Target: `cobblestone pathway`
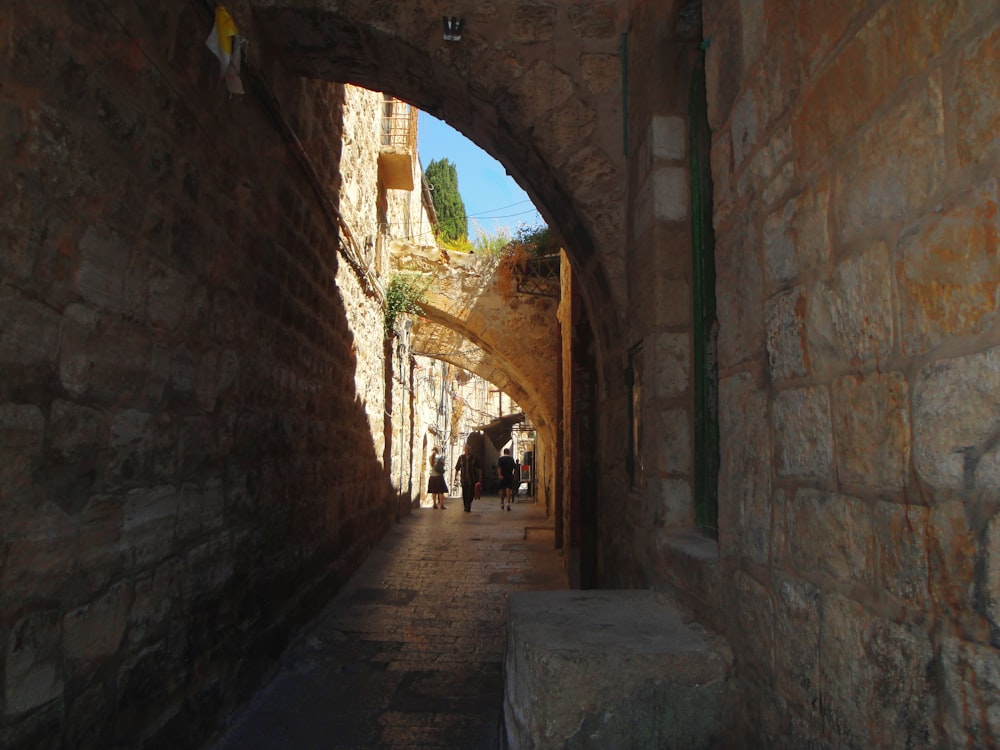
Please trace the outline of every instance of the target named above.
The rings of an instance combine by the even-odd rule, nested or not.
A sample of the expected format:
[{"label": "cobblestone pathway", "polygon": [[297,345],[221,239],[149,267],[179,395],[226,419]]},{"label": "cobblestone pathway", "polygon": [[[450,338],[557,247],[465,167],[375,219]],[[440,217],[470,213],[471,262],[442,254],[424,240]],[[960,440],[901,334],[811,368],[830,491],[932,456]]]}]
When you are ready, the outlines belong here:
[{"label": "cobblestone pathway", "polygon": [[495,496],[475,501],[472,513],[463,513],[461,500],[453,497],[444,511],[421,507],[390,530],[375,551],[315,622],[309,626],[283,657],[278,675],[260,693],[215,746],[215,750],[314,750],[441,748],[471,750],[496,748],[502,695],[502,663],[506,634],[506,596],[513,591],[567,588],[561,560],[553,548],[553,530],[540,505],[515,502],[512,511],[500,511]]}]

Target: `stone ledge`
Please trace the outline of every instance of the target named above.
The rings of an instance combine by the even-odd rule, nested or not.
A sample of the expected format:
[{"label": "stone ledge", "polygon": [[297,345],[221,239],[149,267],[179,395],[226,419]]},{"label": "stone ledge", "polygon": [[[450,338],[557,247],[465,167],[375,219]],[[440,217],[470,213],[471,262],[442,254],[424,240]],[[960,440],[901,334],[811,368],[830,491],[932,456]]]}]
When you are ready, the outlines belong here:
[{"label": "stone ledge", "polygon": [[723,690],[732,657],[724,643],[684,617],[680,608],[665,595],[650,591],[594,591],[528,592],[511,595],[508,604],[508,638],[505,659],[505,686],[502,747],[519,750],[539,750],[551,748],[683,748],[691,750],[716,748],[721,735]]},{"label": "stone ledge", "polygon": [[693,532],[672,532],[661,536],[658,540],[658,559],[666,584],[686,609],[692,613],[698,622],[718,633],[724,632],[718,597],[721,585],[718,544],[715,540]]}]

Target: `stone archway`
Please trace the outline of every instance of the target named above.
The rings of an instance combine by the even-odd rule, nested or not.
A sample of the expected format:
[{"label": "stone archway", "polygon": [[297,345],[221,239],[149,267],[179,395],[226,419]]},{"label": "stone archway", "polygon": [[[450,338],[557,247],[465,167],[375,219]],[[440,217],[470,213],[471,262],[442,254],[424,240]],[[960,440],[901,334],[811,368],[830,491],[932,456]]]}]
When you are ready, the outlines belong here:
[{"label": "stone archway", "polygon": [[358,1],[256,0],[253,5],[260,33],[270,41],[288,71],[301,76],[352,83],[393,94],[448,122],[501,162],[526,191],[564,243],[586,306],[601,310],[596,338],[598,355],[617,347],[626,295],[623,217],[624,176],[620,121],[621,113],[620,35],[623,12],[616,3],[579,4],[556,2],[536,7],[513,8],[487,3],[469,11],[460,43],[443,40],[441,17],[456,10],[443,4],[377,3]]},{"label": "stone archway", "polygon": [[392,249],[393,266],[401,271],[421,274],[426,281],[422,317],[414,328],[412,346],[420,353],[447,361],[477,374],[503,390],[522,406],[537,428],[549,430],[558,422],[560,375],[558,365],[560,334],[557,316],[558,298],[512,294],[505,298],[494,279],[495,261],[471,254],[443,253],[436,248],[402,245]]}]

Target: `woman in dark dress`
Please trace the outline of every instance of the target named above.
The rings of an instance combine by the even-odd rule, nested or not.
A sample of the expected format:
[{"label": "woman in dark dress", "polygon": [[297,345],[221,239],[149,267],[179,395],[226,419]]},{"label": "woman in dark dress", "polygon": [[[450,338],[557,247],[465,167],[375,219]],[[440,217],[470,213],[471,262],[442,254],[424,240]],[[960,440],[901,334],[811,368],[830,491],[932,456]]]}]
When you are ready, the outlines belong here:
[{"label": "woman in dark dress", "polygon": [[441,508],[446,509],[444,502],[444,495],[449,492],[444,475],[446,470],[446,466],[444,456],[438,453],[438,447],[433,447],[430,457],[430,474],[427,491],[433,497],[433,509]]}]

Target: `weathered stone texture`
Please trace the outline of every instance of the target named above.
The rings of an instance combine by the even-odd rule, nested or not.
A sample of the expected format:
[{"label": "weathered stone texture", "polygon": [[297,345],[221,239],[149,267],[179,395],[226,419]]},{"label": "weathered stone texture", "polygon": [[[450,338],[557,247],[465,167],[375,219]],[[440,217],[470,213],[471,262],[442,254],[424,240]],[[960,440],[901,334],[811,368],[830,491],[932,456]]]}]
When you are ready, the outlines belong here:
[{"label": "weathered stone texture", "polygon": [[963,163],[980,163],[996,156],[1000,147],[997,142],[996,134],[1000,128],[1000,106],[995,95],[996,82],[1000,74],[1000,29],[994,28],[982,38],[972,41],[963,52],[959,62],[960,68],[955,97],[956,134],[958,139],[958,154]]},{"label": "weathered stone texture", "polygon": [[784,507],[787,553],[782,552],[777,556],[788,568],[806,576],[820,575],[847,584],[872,584],[873,565],[872,530],[869,508],[864,501],[842,495],[813,490],[804,489],[798,491],[791,502]]},{"label": "weathered stone texture", "polygon": [[931,76],[916,96],[905,100],[883,118],[879,118],[862,136],[841,169],[837,186],[837,207],[842,238],[850,239],[880,222],[900,219],[924,208],[925,203],[945,179],[944,104],[940,79]]},{"label": "weathered stone texture", "polygon": [[[19,125],[0,130],[4,162],[0,234],[14,251],[1,253],[0,320],[0,630],[4,676],[0,746],[46,748],[59,736],[72,747],[107,747],[123,736],[135,745],[199,746],[224,708],[242,699],[266,667],[252,654],[272,653],[354,567],[398,511],[374,444],[384,435],[381,303],[338,253],[338,229],[296,160],[295,151],[249,89],[244,99],[226,97],[203,39],[211,20],[191,7],[150,3],[94,13],[81,5],[14,3],[15,23],[0,45],[2,86]],[[342,91],[326,83],[297,86],[279,73],[267,78],[280,93],[283,113],[299,128],[321,188],[336,196]]]},{"label": "weathered stone texture", "polygon": [[791,696],[793,703],[809,707],[809,721],[815,721],[820,703],[820,671],[822,599],[821,589],[807,582],[785,575],[775,575],[774,587],[776,593],[775,616],[775,642],[780,645],[775,651],[775,669],[782,686],[782,692]]},{"label": "weathered stone texture", "polygon": [[720,382],[719,409],[719,425],[721,433],[732,437],[721,444],[719,478],[719,508],[720,554],[729,557],[745,556],[758,563],[766,562],[770,553],[771,539],[771,491],[772,439],[767,427],[767,404],[765,395],[758,391],[749,375],[741,374]]},{"label": "weathered stone texture", "polygon": [[806,304],[802,289],[793,289],[778,294],[768,301],[766,313],[767,337],[767,346],[771,377],[776,381],[805,375],[808,371],[805,341],[805,316]]},{"label": "weathered stone texture", "polygon": [[878,366],[888,360],[894,341],[891,277],[888,251],[884,244],[878,243],[856,258],[846,260],[838,265],[832,279],[818,284],[811,292],[807,326],[809,354],[816,367],[826,371],[841,368]]},{"label": "weathered stone texture", "polygon": [[662,333],[651,338],[648,345],[647,364],[649,368],[649,397],[655,399],[666,399],[675,398],[685,393],[689,389],[690,342],[688,334]]},{"label": "weathered stone texture", "polygon": [[826,388],[805,388],[779,392],[773,403],[773,412],[775,443],[775,463],[778,476],[822,479],[829,476],[833,465],[833,441],[831,427],[830,400]]},{"label": "weathered stone texture", "polygon": [[929,585],[929,555],[925,541],[930,530],[928,509],[924,507],[888,502],[875,504],[872,511],[875,551],[878,563],[876,568],[879,574],[881,587],[909,606],[922,609],[928,605]]},{"label": "weathered stone texture", "polygon": [[946,211],[937,212],[903,233],[895,266],[899,287],[902,328],[902,344],[907,353],[921,353],[951,337],[977,334],[990,327],[996,321],[1000,280],[1000,222],[996,180],[991,180],[981,188],[962,198],[959,204]]},{"label": "weathered stone texture", "polygon": [[848,376],[835,381],[833,391],[833,427],[835,436],[838,474],[841,483],[854,488],[897,493],[903,489],[910,463],[909,388],[900,374],[876,374],[866,377]]},{"label": "weathered stone texture", "polygon": [[[994,348],[977,354],[941,361],[922,369],[914,386],[913,402],[914,456],[916,469],[922,481],[934,488],[942,489],[995,491],[1000,485],[1000,476],[990,471],[977,471],[984,459],[998,452],[996,435],[1000,418],[1000,349]],[[997,465],[985,463],[987,469]]]},{"label": "weathered stone texture", "polygon": [[716,249],[717,291],[719,363],[721,367],[732,367],[764,350],[763,271],[751,238],[734,234],[719,239]]},{"label": "weathered stone texture", "polygon": [[938,746],[933,718],[933,687],[925,668],[932,656],[933,648],[927,635],[914,626],[896,624],[869,614],[857,603],[833,593],[824,601],[822,626],[823,636],[820,646],[823,716],[832,740],[840,745],[882,747],[905,746],[928,749]]}]

